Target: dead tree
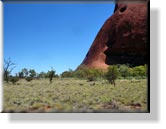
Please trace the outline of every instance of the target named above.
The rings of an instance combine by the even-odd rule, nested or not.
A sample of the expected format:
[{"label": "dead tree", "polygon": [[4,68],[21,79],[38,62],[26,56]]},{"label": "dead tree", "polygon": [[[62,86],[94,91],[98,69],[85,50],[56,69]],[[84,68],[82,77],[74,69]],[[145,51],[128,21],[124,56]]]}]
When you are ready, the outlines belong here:
[{"label": "dead tree", "polygon": [[9,76],[10,74],[16,66],[15,63],[12,62],[10,58],[9,57],[6,61],[4,58],[4,72],[3,70],[4,74],[4,79],[8,84],[9,78]]}]

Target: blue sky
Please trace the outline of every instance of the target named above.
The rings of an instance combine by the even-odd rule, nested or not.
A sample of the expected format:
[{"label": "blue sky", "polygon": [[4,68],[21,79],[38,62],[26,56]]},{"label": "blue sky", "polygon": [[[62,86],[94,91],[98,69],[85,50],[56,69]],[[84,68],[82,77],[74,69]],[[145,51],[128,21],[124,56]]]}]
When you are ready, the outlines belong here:
[{"label": "blue sky", "polygon": [[70,68],[74,70],[83,60],[98,32],[107,18],[112,15],[114,8],[114,4],[110,3],[104,4],[99,3],[93,4],[56,4],[58,3],[50,4],[36,4],[23,4],[5,3],[4,6],[4,58],[6,59],[10,57],[13,62],[16,63],[16,67],[13,71],[13,74],[19,71],[23,68],[34,69],[38,72],[42,71],[47,72],[52,67],[57,71],[55,72],[59,74],[66,70]]}]

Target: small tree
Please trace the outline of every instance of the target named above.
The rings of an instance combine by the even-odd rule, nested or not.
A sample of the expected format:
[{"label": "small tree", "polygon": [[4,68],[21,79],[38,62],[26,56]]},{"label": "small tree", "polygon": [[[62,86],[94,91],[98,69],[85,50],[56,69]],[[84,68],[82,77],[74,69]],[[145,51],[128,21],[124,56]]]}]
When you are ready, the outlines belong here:
[{"label": "small tree", "polygon": [[53,78],[55,75],[55,70],[52,69],[51,71],[47,71],[49,72],[47,73],[49,78],[50,83],[51,83]]},{"label": "small tree", "polygon": [[21,70],[21,72],[18,72],[18,77],[20,78],[24,78],[24,74]]},{"label": "small tree", "polygon": [[29,73],[27,69],[25,68],[23,68],[21,72],[23,72],[23,76],[26,78],[27,77]]},{"label": "small tree", "polygon": [[36,73],[34,69],[30,69],[29,72],[29,76],[33,78],[36,76]]},{"label": "small tree", "polygon": [[119,76],[118,67],[115,65],[110,66],[108,68],[108,72],[106,74],[106,79],[110,82],[108,83],[114,84],[115,87],[115,81],[118,77]]},{"label": "small tree", "polygon": [[16,67],[15,63],[12,62],[10,58],[6,59],[8,60],[4,60],[4,72],[3,70],[4,74],[4,79],[8,84],[10,74],[15,67]]}]

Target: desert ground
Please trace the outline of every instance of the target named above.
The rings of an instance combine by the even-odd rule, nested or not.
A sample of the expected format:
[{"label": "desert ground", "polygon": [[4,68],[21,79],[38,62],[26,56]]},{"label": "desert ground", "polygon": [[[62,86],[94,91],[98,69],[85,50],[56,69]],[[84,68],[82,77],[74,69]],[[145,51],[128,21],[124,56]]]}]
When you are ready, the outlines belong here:
[{"label": "desert ground", "polygon": [[103,79],[99,79],[95,81],[88,81],[84,79],[68,78],[54,78],[51,84],[48,79],[36,79],[29,82],[23,79],[20,80],[15,84],[3,82],[3,112],[147,112],[147,79],[129,79],[131,80],[124,79],[120,79],[116,80],[116,84],[115,86],[109,83]]}]

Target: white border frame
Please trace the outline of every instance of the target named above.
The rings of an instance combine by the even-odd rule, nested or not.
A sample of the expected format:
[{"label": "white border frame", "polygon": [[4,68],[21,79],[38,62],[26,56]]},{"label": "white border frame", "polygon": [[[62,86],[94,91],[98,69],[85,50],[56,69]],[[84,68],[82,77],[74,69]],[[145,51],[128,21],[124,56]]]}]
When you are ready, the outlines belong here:
[{"label": "white border frame", "polygon": [[[32,113],[25,113],[9,113],[9,120],[12,122],[39,122],[44,121],[46,122],[63,121],[111,121],[130,122],[130,121],[151,122],[157,122],[159,119],[160,114],[159,113],[159,107],[160,103],[159,98],[159,76],[159,64],[160,60],[159,55],[159,27],[159,21],[158,23],[159,17],[159,10],[155,9],[153,9],[149,11],[151,15],[150,20],[151,24],[153,24],[150,29],[151,31],[151,41],[150,39],[151,57],[150,61],[151,67],[151,72],[150,76],[151,76],[150,82],[151,80],[150,93],[150,100],[151,108],[150,113]],[[1,64],[0,74],[1,78],[0,79],[0,93],[1,97],[0,106],[1,112],[2,110],[2,69],[3,61],[3,4],[1,0],[0,3],[0,12],[1,16],[0,23],[0,28],[2,28],[0,31],[0,40],[1,38],[0,44],[1,52],[2,52],[0,56],[0,66]]]}]

